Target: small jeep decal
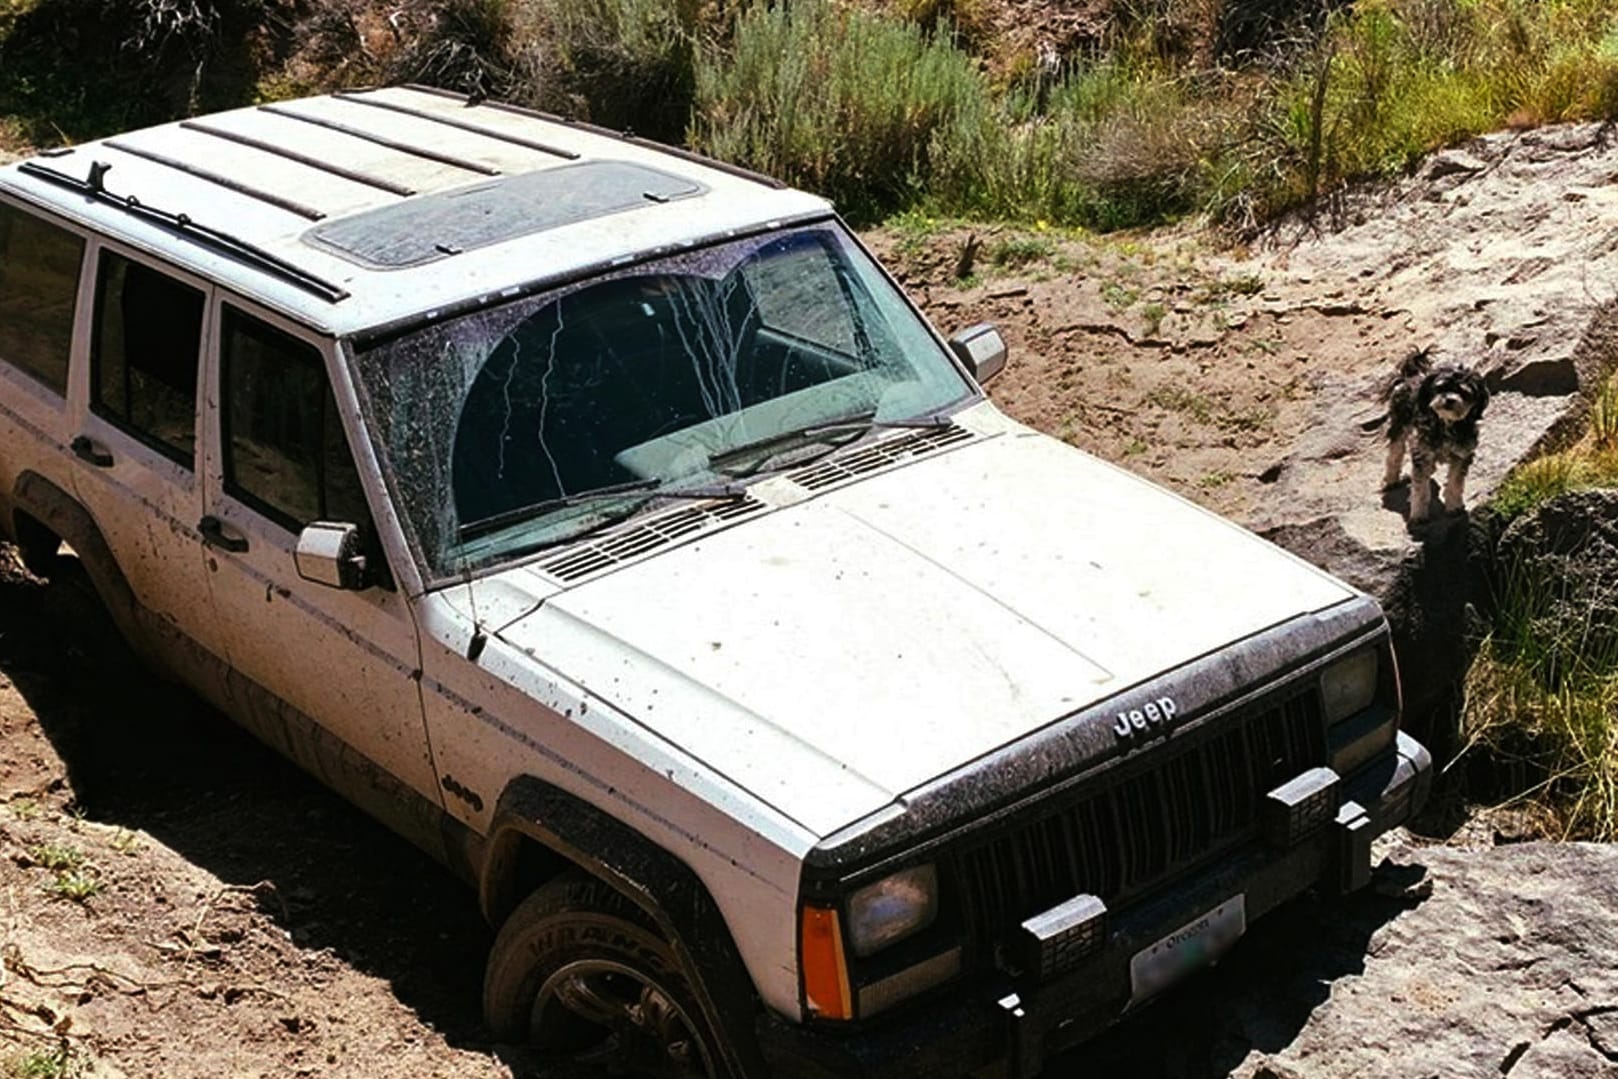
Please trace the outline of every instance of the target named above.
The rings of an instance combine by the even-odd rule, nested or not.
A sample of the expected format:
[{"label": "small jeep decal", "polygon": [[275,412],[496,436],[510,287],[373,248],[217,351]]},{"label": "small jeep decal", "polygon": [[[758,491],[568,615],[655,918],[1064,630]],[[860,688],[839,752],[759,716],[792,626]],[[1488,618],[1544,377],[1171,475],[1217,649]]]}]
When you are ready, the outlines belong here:
[{"label": "small jeep decal", "polygon": [[1129,738],[1159,727],[1166,729],[1178,712],[1178,706],[1172,697],[1164,696],[1148,702],[1139,708],[1119,712],[1113,731],[1119,739]]}]

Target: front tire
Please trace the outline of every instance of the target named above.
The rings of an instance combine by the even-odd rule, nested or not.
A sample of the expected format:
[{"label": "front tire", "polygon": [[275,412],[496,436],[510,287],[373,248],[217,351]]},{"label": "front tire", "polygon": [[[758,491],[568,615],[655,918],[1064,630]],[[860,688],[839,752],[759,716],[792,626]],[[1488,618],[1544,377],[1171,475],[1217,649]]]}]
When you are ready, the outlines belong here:
[{"label": "front tire", "polygon": [[716,1079],[716,1041],[668,943],[650,927],[644,914],[630,901],[600,881],[575,871],[540,887],[513,911],[498,933],[486,969],[484,996],[485,1019],[497,1039],[529,1044],[547,1056],[613,1075],[675,1079]]}]

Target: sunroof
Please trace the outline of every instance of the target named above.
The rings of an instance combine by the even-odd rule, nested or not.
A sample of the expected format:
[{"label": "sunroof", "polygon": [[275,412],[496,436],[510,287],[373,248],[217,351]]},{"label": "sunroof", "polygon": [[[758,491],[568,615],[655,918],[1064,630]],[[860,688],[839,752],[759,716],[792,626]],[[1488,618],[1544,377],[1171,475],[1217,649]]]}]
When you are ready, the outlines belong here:
[{"label": "sunroof", "polygon": [[705,185],[649,167],[621,161],[588,161],[490,181],[467,187],[413,198],[317,226],[304,234],[304,239],[353,261],[380,268],[412,267],[463,252],[647,205],[698,196],[706,191]]}]

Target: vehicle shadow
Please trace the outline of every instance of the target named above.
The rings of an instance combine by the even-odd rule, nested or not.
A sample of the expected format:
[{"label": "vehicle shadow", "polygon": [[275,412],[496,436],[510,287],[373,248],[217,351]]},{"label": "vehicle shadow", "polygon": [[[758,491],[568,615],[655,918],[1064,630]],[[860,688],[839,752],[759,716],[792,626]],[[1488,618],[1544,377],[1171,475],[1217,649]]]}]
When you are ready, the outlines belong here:
[{"label": "vehicle shadow", "polygon": [[457,1048],[490,1049],[479,1011],[482,971],[492,934],[480,915],[473,890],[424,854],[357,810],[189,693],[146,672],[114,637],[105,613],[74,584],[43,584],[8,566],[0,569],[0,671],[25,699],[67,772],[72,811],[90,821],[143,832],[245,894],[303,950],[326,949],[349,966],[387,982],[399,1001]]},{"label": "vehicle shadow", "polygon": [[1420,902],[1426,869],[1418,864],[1385,864],[1375,869],[1371,888],[1347,897],[1303,897],[1274,911],[1254,925],[1225,960],[1157,1000],[1140,1013],[1099,1038],[1047,1062],[1044,1076],[1083,1074],[1127,1076],[1131,1079],[1223,1079],[1257,1056],[1278,1053],[1294,1043],[1317,1008],[1330,999],[1337,981],[1362,973],[1376,931]]}]

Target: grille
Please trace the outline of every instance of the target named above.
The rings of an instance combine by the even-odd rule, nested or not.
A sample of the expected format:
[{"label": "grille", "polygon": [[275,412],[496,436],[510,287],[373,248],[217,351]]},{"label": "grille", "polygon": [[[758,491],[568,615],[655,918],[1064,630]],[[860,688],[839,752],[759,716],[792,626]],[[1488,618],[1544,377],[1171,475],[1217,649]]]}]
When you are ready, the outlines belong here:
[{"label": "grille", "polygon": [[611,566],[638,557],[683,537],[749,514],[763,508],[763,504],[748,498],[681,508],[641,520],[632,526],[571,547],[562,555],[537,563],[537,569],[564,582],[572,582]]},{"label": "grille", "polygon": [[1224,723],[1226,730],[1100,791],[1089,791],[1059,809],[1011,832],[962,849],[952,859],[970,939],[985,945],[1001,939],[1021,921],[1081,893],[1094,894],[1110,905],[1139,893],[1256,832],[1258,805],[1266,792],[1305,768],[1323,762],[1325,745],[1317,694],[1313,687]]},{"label": "grille", "polygon": [[925,454],[973,437],[970,431],[952,424],[947,426],[919,430],[878,442],[862,450],[820,461],[789,473],[789,478],[800,486],[813,490],[911,458]]}]

